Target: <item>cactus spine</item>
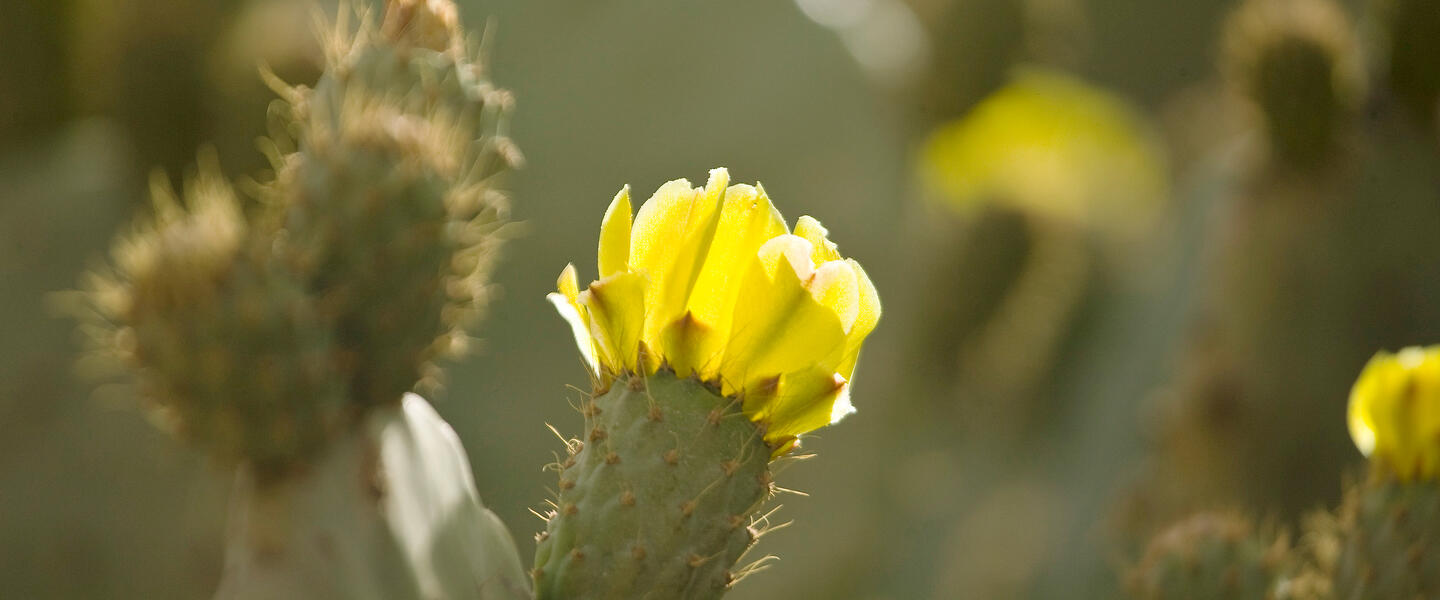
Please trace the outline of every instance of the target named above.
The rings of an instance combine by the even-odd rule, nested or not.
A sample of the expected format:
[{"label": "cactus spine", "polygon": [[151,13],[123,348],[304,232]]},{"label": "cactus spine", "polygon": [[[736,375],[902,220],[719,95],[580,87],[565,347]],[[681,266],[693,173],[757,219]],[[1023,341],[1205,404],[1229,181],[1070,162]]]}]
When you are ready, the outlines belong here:
[{"label": "cactus spine", "polygon": [[648,377],[628,376],[585,404],[586,437],[568,443],[569,456],[560,465],[559,492],[545,532],[539,535],[534,574],[538,598],[718,598],[738,577],[733,567],[760,534],[752,525],[758,507],[771,493],[770,452],[757,426],[743,415],[738,401],[726,399],[699,381],[662,371]]}]

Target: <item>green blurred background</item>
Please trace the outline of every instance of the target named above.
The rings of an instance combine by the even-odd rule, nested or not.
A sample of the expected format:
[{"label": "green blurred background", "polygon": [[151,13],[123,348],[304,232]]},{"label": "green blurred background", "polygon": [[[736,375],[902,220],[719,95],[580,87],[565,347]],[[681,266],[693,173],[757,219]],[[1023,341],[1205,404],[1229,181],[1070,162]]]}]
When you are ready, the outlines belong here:
[{"label": "green blurred background", "polygon": [[[518,98],[510,130],[528,163],[505,180],[519,228],[495,277],[499,296],[478,331],[479,350],[452,368],[436,406],[465,442],[483,499],[509,525],[527,556],[542,525],[533,515],[553,477],[540,469],[562,447],[543,425],[574,430],[585,373],[566,327],[543,299],[567,261],[592,277],[598,222],[612,194],[627,182],[642,194],[677,176],[702,181],[709,167],[728,166],[736,182],[762,181],[788,220],[814,214],[875,279],[887,313],[866,348],[853,394],[859,413],[804,444],[819,457],[783,472],[779,485],[811,494],[780,496],[790,526],[760,542],[780,563],[737,586],[732,598],[1108,598],[1117,595],[1123,567],[1155,527],[1197,508],[1239,507],[1285,524],[1334,501],[1358,457],[1345,436],[1343,414],[1349,382],[1374,350],[1440,341],[1440,169],[1434,123],[1438,54],[1417,40],[1440,40],[1440,18],[1431,2],[1403,1],[1297,2],[1298,26],[1225,24],[1238,3],[1225,0],[678,0],[461,0],[464,22],[485,36],[494,79]],[[156,168],[177,179],[192,168],[197,147],[214,146],[228,175],[241,178],[266,165],[254,146],[272,96],[255,74],[262,61],[290,82],[312,82],[320,65],[309,5],[287,0],[12,0],[0,5],[0,588],[6,598],[192,598],[209,596],[219,576],[229,476],[153,428],[124,392],[79,374],[74,323],[58,314],[54,293],[75,287],[82,270],[103,260],[111,237],[145,206],[146,177]],[[959,198],[923,173],[962,170],[926,140],[1006,84],[1019,64],[1068,73],[1123,109],[1152,160],[1141,169],[1088,156],[1042,172],[1045,157],[1014,153],[1019,180],[1042,179],[1078,197],[1080,219],[1025,189],[987,187],[978,198]],[[1002,156],[1011,128],[977,142],[985,156]],[[1085,136],[1083,118],[1061,137]]]}]

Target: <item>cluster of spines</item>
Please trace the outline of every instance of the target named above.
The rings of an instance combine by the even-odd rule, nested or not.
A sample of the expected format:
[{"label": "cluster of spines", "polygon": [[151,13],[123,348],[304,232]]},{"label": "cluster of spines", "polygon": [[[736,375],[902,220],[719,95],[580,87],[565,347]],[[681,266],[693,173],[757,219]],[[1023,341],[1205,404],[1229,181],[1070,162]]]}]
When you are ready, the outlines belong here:
[{"label": "cluster of spines", "polygon": [[284,98],[274,109],[284,130],[266,141],[276,176],[256,189],[261,205],[245,208],[210,160],[188,189],[183,204],[161,185],[155,190],[156,214],[117,244],[115,265],[88,278],[85,327],[99,354],[122,359],[165,423],[225,463],[252,463],[262,475],[281,474],[300,466],[367,407],[396,402],[413,386],[439,383],[435,358],[464,348],[464,326],[484,305],[487,277],[505,218],[505,205],[491,178],[520,159],[500,128],[511,99],[485,81],[477,58],[464,50],[453,4],[445,0],[395,0],[378,29],[365,18],[353,35],[343,15],[326,41],[329,65],[314,90],[271,81]]},{"label": "cluster of spines", "polygon": [[760,506],[775,492],[768,448],[758,427],[743,416],[738,400],[724,398],[714,388],[663,369],[650,376],[628,375],[616,381],[608,390],[585,400],[579,408],[585,419],[585,439],[565,439],[567,455],[552,466],[559,474],[558,489],[543,516],[548,528],[538,535],[534,577],[539,598],[716,597],[744,577],[765,567],[769,557],[735,568],[757,539],[771,528],[768,514],[758,515]]}]

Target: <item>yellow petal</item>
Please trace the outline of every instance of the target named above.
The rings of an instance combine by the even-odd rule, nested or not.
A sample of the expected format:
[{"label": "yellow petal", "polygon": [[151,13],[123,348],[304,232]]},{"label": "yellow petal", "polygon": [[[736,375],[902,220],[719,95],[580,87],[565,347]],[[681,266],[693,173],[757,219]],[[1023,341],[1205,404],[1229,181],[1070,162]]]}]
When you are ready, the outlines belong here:
[{"label": "yellow petal", "polygon": [[782,375],[774,392],[761,403],[753,404],[747,399],[745,410],[750,417],[765,425],[765,439],[771,442],[783,440],[813,431],[831,423],[832,407],[845,387],[845,382],[832,371],[822,368],[808,368],[799,371]]},{"label": "yellow petal", "polygon": [[715,168],[704,191],[689,188],[685,179],[666,183],[640,209],[632,232],[630,268],[644,272],[650,277],[645,299],[647,311],[642,340],[651,348],[663,349],[661,330],[683,314],[689,295],[706,256],[717,226],[718,206],[728,180],[728,171]]},{"label": "yellow petal", "polygon": [[[754,260],[742,286],[741,297],[745,300],[736,306],[731,337],[727,343],[721,369],[723,382],[728,388],[753,387],[766,379],[815,365],[824,365],[832,370],[839,363],[843,350],[844,330],[839,318],[832,309],[819,303],[801,283],[801,276],[795,272],[796,253],[802,266],[809,267],[809,243],[793,236],[781,236],[763,246],[758,257]],[[799,245],[786,241],[787,237],[799,241]]]},{"label": "yellow petal", "polygon": [[1359,450],[1364,456],[1369,457],[1374,453],[1377,445],[1376,426],[1373,415],[1374,405],[1378,401],[1381,391],[1379,381],[1382,377],[1380,372],[1386,368],[1384,363],[1391,357],[1386,353],[1380,353],[1371,359],[1364,368],[1351,391],[1347,413],[1348,426],[1353,440]]},{"label": "yellow petal", "polygon": [[1420,348],[1405,348],[1395,355],[1378,353],[1365,367],[1352,390],[1348,412],[1348,425],[1357,447],[1374,461],[1386,467],[1402,481],[1419,477],[1434,478],[1440,475],[1440,347]]},{"label": "yellow petal", "polygon": [[630,250],[630,239],[632,223],[632,210],[630,200],[630,189],[627,184],[614,198],[603,217],[598,250],[598,262],[599,272],[602,279],[627,269]]},{"label": "yellow petal", "polygon": [[647,200],[640,207],[635,217],[630,238],[629,269],[662,274],[669,266],[671,254],[686,230],[688,221],[693,208],[696,192],[685,178],[666,182]]},{"label": "yellow petal", "polygon": [[[783,234],[766,241],[757,251],[754,257],[767,279],[774,280],[782,264],[788,264],[791,271],[803,282],[813,276],[815,265],[810,259],[813,247],[807,240],[791,234]],[[747,282],[742,280],[742,286]]]},{"label": "yellow petal", "polygon": [[847,416],[856,412],[856,409],[850,401],[850,394],[851,386],[847,380],[832,406],[830,416],[830,424],[837,423],[842,420]]},{"label": "yellow petal", "polygon": [[548,293],[547,298],[570,326],[577,346],[587,366],[594,376],[598,376],[600,372],[596,354],[595,342],[590,332],[590,326],[586,308],[578,303],[578,291],[574,265],[567,265],[557,281],[558,292]]},{"label": "yellow petal", "polygon": [[1433,348],[1426,350],[1428,358],[1416,371],[1416,386],[1418,398],[1416,402],[1416,424],[1419,428],[1417,436],[1421,443],[1422,461],[1422,472],[1428,479],[1434,479],[1440,476],[1440,353]]},{"label": "yellow petal", "polygon": [[805,285],[817,302],[833,311],[839,319],[843,329],[848,332],[856,320],[859,308],[859,294],[857,288],[857,276],[851,265],[846,262],[837,260],[821,264]]},{"label": "yellow petal", "polygon": [[704,345],[713,354],[696,357],[695,364],[701,368],[703,378],[712,378],[718,374],[719,357],[712,355],[720,350],[720,342],[727,338],[743,276],[761,246],[768,240],[786,232],[784,221],[764,193],[749,185],[734,185],[726,190],[717,225],[704,265],[697,277],[687,304],[687,313],[707,327],[707,336],[718,341]]},{"label": "yellow petal", "polygon": [[576,302],[578,297],[578,277],[573,263],[567,265],[557,279],[557,291],[562,294],[571,302]]},{"label": "yellow petal", "polygon": [[683,316],[664,328],[662,338],[665,347],[664,356],[669,366],[681,377],[688,377],[696,373],[719,369],[707,363],[714,362],[718,363],[723,339],[714,330],[687,311]]},{"label": "yellow petal", "polygon": [[807,215],[799,218],[795,227],[794,234],[803,238],[810,242],[813,247],[812,261],[818,264],[822,264],[829,261],[840,260],[841,256],[836,245],[828,240],[828,230],[817,220]]},{"label": "yellow petal", "polygon": [[602,362],[611,372],[637,372],[640,338],[644,321],[645,307],[643,303],[646,281],[642,274],[631,272],[623,272],[591,284],[588,290],[580,296],[581,302],[589,311],[592,334],[600,351]]},{"label": "yellow petal", "polygon": [[845,343],[845,354],[838,369],[839,374],[849,380],[853,380],[854,369],[864,340],[875,328],[880,318],[882,311],[878,292],[873,283],[858,262],[851,259],[847,259],[857,278],[858,308],[854,322],[847,333]]}]

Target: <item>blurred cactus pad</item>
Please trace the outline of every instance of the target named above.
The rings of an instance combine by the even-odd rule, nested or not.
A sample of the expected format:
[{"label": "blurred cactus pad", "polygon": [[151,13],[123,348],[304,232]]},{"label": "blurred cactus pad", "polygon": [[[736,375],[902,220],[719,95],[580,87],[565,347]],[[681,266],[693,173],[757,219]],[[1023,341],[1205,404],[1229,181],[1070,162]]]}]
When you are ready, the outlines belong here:
[{"label": "blurred cactus pad", "polygon": [[162,421],[229,464],[244,463],[276,477],[302,465],[332,437],[353,428],[368,408],[398,403],[403,393],[423,384],[439,385],[437,360],[465,347],[464,326],[484,307],[489,269],[501,240],[506,205],[492,178],[520,159],[501,131],[509,96],[490,85],[477,58],[467,54],[453,6],[443,2],[393,2],[378,29],[365,11],[353,28],[347,10],[323,38],[328,65],[314,89],[271,81],[282,98],[272,108],[278,134],[264,141],[274,169],[268,182],[252,186],[255,199],[241,199],[207,159],[178,199],[157,175],[153,212],[116,243],[114,266],[87,277],[91,310],[85,324],[97,353],[118,359],[130,369]]}]

